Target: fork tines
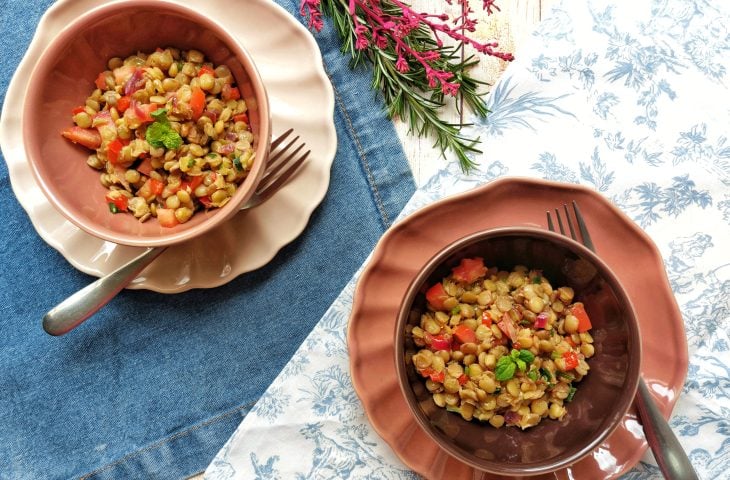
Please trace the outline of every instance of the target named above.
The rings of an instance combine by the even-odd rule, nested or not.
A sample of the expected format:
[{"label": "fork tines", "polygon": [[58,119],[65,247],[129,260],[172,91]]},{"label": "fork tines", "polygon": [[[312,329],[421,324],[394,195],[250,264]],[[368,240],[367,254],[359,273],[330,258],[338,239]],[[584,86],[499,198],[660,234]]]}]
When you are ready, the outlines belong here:
[{"label": "fork tines", "polygon": [[[576,201],[572,201],[573,211],[582,239],[582,243],[589,249],[594,250],[594,246],[582,215]],[[569,228],[570,236],[573,240],[578,240],[572,219],[567,204],[563,204],[563,209],[565,213],[565,218]],[[557,207],[555,210],[555,215],[558,223],[558,227],[561,234],[566,235],[560,211]],[[551,212],[547,211],[546,213],[547,217],[548,229],[555,232],[555,226],[552,219]]]}]

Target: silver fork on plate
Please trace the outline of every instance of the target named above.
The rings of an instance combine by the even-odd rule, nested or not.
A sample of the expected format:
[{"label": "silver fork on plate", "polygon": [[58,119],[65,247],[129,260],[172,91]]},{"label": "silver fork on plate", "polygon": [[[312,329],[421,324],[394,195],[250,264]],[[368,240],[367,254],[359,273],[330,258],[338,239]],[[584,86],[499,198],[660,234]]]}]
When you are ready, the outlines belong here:
[{"label": "silver fork on plate", "polygon": [[[662,473],[666,479],[687,480],[699,479],[681,445],[655,403],[644,381],[640,376],[637,395],[635,399],[647,441]],[[595,253],[595,248],[583,217],[576,201],[572,201],[573,211],[581,238],[581,243]],[[567,204],[563,204],[563,208],[571,239],[578,241],[576,233]],[[556,208],[555,213],[560,233],[567,236],[561,217],[560,210]],[[550,211],[547,211],[548,230],[556,231]]]},{"label": "silver fork on plate", "polygon": [[[63,335],[79,325],[105,305],[120,291],[124,288],[146,267],[168,248],[166,246],[150,248],[124,265],[95,281],[64,300],[43,316],[43,328],[48,334],[56,336]],[[285,145],[281,146],[294,130],[290,128],[271,143],[270,154],[266,170],[254,194],[248,202],[242,206],[241,210],[253,208],[266,201],[298,172],[311,151],[300,153],[305,146],[304,142],[298,142],[299,135]]]}]

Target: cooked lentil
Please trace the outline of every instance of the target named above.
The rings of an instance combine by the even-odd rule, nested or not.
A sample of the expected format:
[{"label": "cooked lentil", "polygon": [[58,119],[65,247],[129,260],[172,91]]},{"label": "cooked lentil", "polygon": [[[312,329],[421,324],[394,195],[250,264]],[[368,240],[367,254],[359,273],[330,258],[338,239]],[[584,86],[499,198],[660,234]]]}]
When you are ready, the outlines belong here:
[{"label": "cooked lentil", "polygon": [[138,53],[123,59],[116,57],[109,60],[108,69],[100,73],[95,82],[96,88],[72,114],[75,125],[64,130],[63,136],[94,151],[86,161],[89,166],[100,171],[100,181],[109,190],[104,199],[113,213],[128,212],[143,222],[154,215],[163,227],[171,227],[188,221],[197,210],[223,207],[228,202],[238,186],[248,174],[254,162],[253,136],[250,129],[246,105],[228,67],[207,62],[203,54],[195,50],[183,51],[167,47],[148,54]]},{"label": "cooked lentil", "polygon": [[541,272],[519,265],[510,272],[486,268],[481,258],[465,259],[442,281],[430,287],[426,293],[427,309],[424,313],[414,310],[413,315],[417,322],[408,326],[406,358],[418,374],[426,379],[426,386],[437,406],[459,414],[466,420],[475,419],[499,428],[505,425],[524,429],[537,425],[543,418],[562,419],[567,414],[566,404],[572,400],[576,390],[573,384],[581,381],[590,369],[586,360],[595,354],[590,321],[582,303],[574,301],[574,291],[568,287],[554,288]]}]

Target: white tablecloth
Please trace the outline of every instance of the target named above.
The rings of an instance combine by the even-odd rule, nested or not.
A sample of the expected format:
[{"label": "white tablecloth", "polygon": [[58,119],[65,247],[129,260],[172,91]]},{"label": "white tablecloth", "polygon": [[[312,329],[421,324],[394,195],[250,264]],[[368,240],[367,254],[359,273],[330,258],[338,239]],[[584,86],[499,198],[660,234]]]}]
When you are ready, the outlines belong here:
[{"label": "white tablecloth", "polygon": [[[615,203],[650,235],[664,256],[668,276],[684,317],[690,357],[689,375],[670,422],[702,479],[730,478],[730,214],[730,143],[727,138],[730,121],[730,7],[722,0],[648,0],[628,2],[593,1],[563,3],[544,21],[489,96],[490,116],[472,127],[482,140],[481,170],[465,177],[452,162],[416,192],[402,216],[447,195],[460,192],[504,175],[523,175],[588,185]],[[346,331],[357,273],[299,350],[206,470],[207,479],[332,478],[417,479],[371,428],[350,382]],[[662,478],[650,454],[623,478],[630,479]]]}]

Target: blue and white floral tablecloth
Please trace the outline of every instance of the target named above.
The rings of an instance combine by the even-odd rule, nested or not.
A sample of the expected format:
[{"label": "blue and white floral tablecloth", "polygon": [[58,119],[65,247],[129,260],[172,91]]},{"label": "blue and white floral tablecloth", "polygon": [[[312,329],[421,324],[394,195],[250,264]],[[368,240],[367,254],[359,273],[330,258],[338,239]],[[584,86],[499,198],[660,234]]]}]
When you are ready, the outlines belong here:
[{"label": "blue and white floral tablecloth", "polygon": [[[453,162],[418,190],[401,216],[438,199],[505,175],[523,175],[589,185],[615,203],[649,234],[662,252],[670,281],[684,317],[690,357],[688,377],[670,422],[702,479],[730,478],[730,143],[727,136],[730,125],[730,6],[722,0],[648,0],[628,2],[593,1],[563,3],[544,21],[489,96],[490,117],[475,123],[473,132],[481,136],[485,153],[477,158],[482,170],[464,177]],[[206,471],[206,479],[351,478],[395,479],[416,478],[371,428],[351,384],[346,338],[347,323],[358,272]],[[649,453],[624,479],[662,478]]]}]

